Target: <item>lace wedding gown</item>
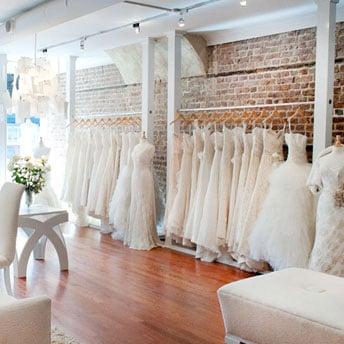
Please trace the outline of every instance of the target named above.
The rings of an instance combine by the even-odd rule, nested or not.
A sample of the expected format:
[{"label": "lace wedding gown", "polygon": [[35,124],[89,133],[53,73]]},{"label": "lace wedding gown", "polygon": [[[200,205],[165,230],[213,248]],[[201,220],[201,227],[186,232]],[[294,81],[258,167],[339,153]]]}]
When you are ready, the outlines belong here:
[{"label": "lace wedding gown", "polygon": [[234,213],[237,195],[237,191],[239,183],[240,173],[242,160],[243,150],[243,132],[244,132],[243,128],[238,127],[233,129],[234,141],[234,154],[231,162],[233,166],[232,178],[230,191],[230,195],[229,210],[227,228],[227,233],[226,242],[228,246],[230,252],[232,249],[231,244],[234,240],[233,241],[234,232],[232,231],[234,222]]},{"label": "lace wedding gown", "polygon": [[167,228],[169,233],[170,233],[177,237],[176,239],[181,239],[183,236],[184,226],[185,228],[186,215],[188,211],[191,186],[191,177],[192,159],[193,145],[192,138],[187,134],[183,134],[183,141],[182,145],[183,153],[182,157],[180,170],[178,174],[177,194],[176,195],[169,215]]},{"label": "lace wedding gown", "polygon": [[250,246],[250,257],[255,260],[267,261],[274,270],[279,270],[284,268],[293,267],[307,268],[310,254],[314,240],[314,228],[315,222],[314,201],[311,193],[307,187],[307,179],[311,169],[311,165],[307,163],[306,149],[307,137],[299,134],[286,134],[285,136],[289,151],[287,161],[283,163],[271,173],[269,191],[263,205],[262,210],[253,229],[249,240]]},{"label": "lace wedding gown", "polygon": [[241,230],[239,227],[239,219],[240,211],[243,206],[242,199],[243,201],[244,192],[250,161],[252,146],[252,134],[248,134],[244,133],[243,136],[243,148],[244,146],[243,152],[240,172],[238,186],[237,191],[237,195],[234,210],[231,232],[232,233],[231,240],[228,244],[229,251],[233,258],[237,258],[238,240],[239,234]]},{"label": "lace wedding gown", "polygon": [[[314,193],[320,192],[318,204],[316,220],[316,230],[314,246],[312,251],[309,265],[310,269],[344,277],[344,205],[343,201],[344,179],[344,151],[343,147],[330,147],[322,152],[314,164],[307,184]],[[341,150],[338,155],[336,153]]]},{"label": "lace wedding gown", "polygon": [[114,231],[112,234],[113,239],[118,240],[123,240],[124,233],[128,230],[129,212],[130,205],[131,199],[131,183],[133,167],[132,153],[134,148],[138,142],[138,137],[136,133],[130,132],[128,135],[128,146],[127,161],[125,166],[121,172],[116,185],[115,191],[110,204],[110,210],[109,212],[110,216],[109,223],[113,225]]},{"label": "lace wedding gown", "polygon": [[238,260],[239,264],[242,264],[242,268],[245,269],[245,265],[249,265],[249,269],[258,270],[262,267],[253,261],[249,261],[250,254],[249,247],[249,238],[260,212],[269,188],[269,178],[271,173],[277,166],[277,162],[283,160],[283,144],[284,138],[283,131],[276,132],[271,129],[265,129],[263,136],[263,146],[264,144],[263,152],[258,171],[254,190],[248,208],[248,212],[241,231],[241,240],[238,246],[238,251],[239,255]]},{"label": "lace wedding gown", "polygon": [[217,258],[220,254],[217,237],[217,229],[219,201],[219,181],[221,158],[223,146],[223,134],[218,132],[213,133],[215,153],[212,163],[208,187],[205,197],[202,217],[197,241],[198,249],[198,257],[205,261],[211,262]]},{"label": "lace wedding gown", "polygon": [[219,247],[223,247],[226,242],[226,238],[229,208],[230,192],[233,168],[231,161],[234,152],[234,148],[233,135],[231,130],[225,127],[223,129],[223,146],[220,165],[219,184],[219,205],[217,226],[217,234],[216,232]]},{"label": "lace wedding gown", "polygon": [[202,130],[200,128],[196,128],[193,132],[193,146],[192,161],[191,184],[190,196],[189,209],[186,220],[186,226],[185,224],[183,243],[186,245],[190,245],[192,236],[193,226],[192,227],[194,217],[195,209],[195,201],[197,189],[199,173],[200,173],[200,155],[202,154],[203,148]]},{"label": "lace wedding gown", "polygon": [[132,154],[133,168],[131,182],[131,197],[129,217],[129,224],[128,229],[125,233],[124,238],[124,244],[129,246],[130,248],[140,250],[149,250],[158,245],[159,239],[157,233],[156,222],[155,193],[153,176],[152,171],[152,160],[154,156],[155,147],[146,140],[144,138],[134,149]]},{"label": "lace wedding gown", "polygon": [[200,167],[196,193],[195,198],[195,207],[193,217],[192,231],[192,235],[191,242],[197,243],[201,219],[202,217],[204,205],[204,201],[208,186],[209,181],[212,162],[213,161],[214,151],[213,136],[211,136],[208,128],[203,131],[203,136],[204,146],[203,151],[200,156]]}]

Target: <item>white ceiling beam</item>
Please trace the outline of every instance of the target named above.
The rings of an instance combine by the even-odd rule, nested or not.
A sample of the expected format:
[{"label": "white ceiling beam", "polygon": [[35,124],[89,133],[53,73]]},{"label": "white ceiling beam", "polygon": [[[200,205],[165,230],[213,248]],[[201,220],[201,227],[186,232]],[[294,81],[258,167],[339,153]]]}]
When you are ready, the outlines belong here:
[{"label": "white ceiling beam", "polygon": [[332,143],[332,128],[333,106],[334,65],[335,61],[335,51],[336,11],[336,6],[339,0],[317,0],[317,22],[316,45],[316,64],[315,87],[314,125],[313,135],[313,159],[315,159],[321,151]]},{"label": "white ceiling beam", "polygon": [[40,32],[61,24],[97,11],[121,2],[121,0],[75,0],[66,2],[65,0],[56,0],[45,3],[30,10],[15,18],[15,31],[12,33],[6,33],[4,25],[0,28],[0,45],[9,43],[20,38]]}]

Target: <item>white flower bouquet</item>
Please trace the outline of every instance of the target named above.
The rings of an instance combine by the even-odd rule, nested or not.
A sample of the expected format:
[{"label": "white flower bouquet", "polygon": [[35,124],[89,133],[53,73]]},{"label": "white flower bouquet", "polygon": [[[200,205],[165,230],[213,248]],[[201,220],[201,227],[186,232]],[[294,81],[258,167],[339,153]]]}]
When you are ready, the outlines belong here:
[{"label": "white flower bouquet", "polygon": [[34,193],[36,194],[42,191],[46,183],[46,174],[50,171],[50,167],[48,164],[48,160],[44,157],[37,159],[30,157],[14,156],[11,160],[8,166],[8,169],[11,173],[11,177],[13,182],[24,185],[27,193]]}]

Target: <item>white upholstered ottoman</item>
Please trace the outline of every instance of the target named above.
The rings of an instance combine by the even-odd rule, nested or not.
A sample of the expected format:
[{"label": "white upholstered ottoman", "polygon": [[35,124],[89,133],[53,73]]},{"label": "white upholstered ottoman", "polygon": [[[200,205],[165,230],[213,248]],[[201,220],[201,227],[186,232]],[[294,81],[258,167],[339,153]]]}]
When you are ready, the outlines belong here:
[{"label": "white upholstered ottoman", "polygon": [[226,343],[269,344],[344,344],[344,278],[329,275],[304,269],[291,268],[284,270],[231,283],[219,289],[218,294],[226,331]]}]

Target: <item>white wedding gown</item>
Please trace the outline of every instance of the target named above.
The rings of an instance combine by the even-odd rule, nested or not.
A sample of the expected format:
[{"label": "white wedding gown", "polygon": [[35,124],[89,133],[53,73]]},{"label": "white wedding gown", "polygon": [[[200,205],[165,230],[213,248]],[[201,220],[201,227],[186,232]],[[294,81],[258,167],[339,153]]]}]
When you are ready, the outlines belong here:
[{"label": "white wedding gown", "polygon": [[232,177],[233,167],[231,161],[234,151],[234,144],[232,131],[224,126],[223,131],[223,146],[220,165],[219,184],[219,205],[217,226],[217,234],[216,232],[219,247],[225,246],[226,240],[229,207],[230,193]]},{"label": "white wedding gown", "polygon": [[291,267],[307,268],[310,254],[314,240],[315,213],[313,196],[307,187],[307,180],[312,166],[307,161],[306,151],[307,137],[300,134],[286,134],[285,136],[288,147],[288,159],[278,167],[271,173],[269,190],[260,214],[254,227],[249,241],[250,245],[250,257],[255,260],[260,261],[267,261],[274,270],[278,270]]},{"label": "white wedding gown", "polygon": [[183,238],[183,232],[185,227],[186,217],[188,210],[189,204],[189,200],[191,188],[191,176],[192,160],[193,144],[192,139],[189,135],[184,133],[183,136],[183,141],[182,145],[183,151],[180,170],[178,174],[177,192],[171,209],[169,215],[168,220],[167,231],[171,234],[176,237],[177,240]]},{"label": "white wedding gown", "polygon": [[200,155],[202,154],[203,148],[202,130],[199,128],[195,128],[193,132],[193,145],[192,162],[191,183],[190,198],[188,214],[187,215],[183,241],[184,245],[191,245],[191,241],[193,228],[193,222],[195,210],[195,201],[199,176],[200,172]]},{"label": "white wedding gown", "polygon": [[220,256],[220,252],[218,244],[217,235],[218,210],[219,208],[219,193],[221,192],[219,189],[219,181],[221,158],[223,146],[223,134],[216,131],[213,135],[215,152],[211,168],[210,176],[207,191],[205,197],[203,211],[197,242],[197,257],[205,261],[211,262]]},{"label": "white wedding gown", "polygon": [[149,143],[146,139],[142,139],[140,143],[134,148],[132,153],[133,167],[131,182],[131,197],[129,217],[129,224],[128,229],[124,235],[124,244],[133,249],[142,250],[149,250],[156,246],[159,242],[156,225],[155,191],[152,170],[152,160],[154,156],[155,149],[153,145]]},{"label": "white wedding gown", "polygon": [[268,192],[269,184],[269,179],[272,172],[277,166],[279,161],[283,161],[283,151],[284,131],[275,132],[273,129],[265,129],[263,135],[263,139],[264,145],[263,152],[258,171],[254,190],[248,207],[248,212],[241,231],[240,240],[238,246],[238,262],[242,265],[242,269],[246,269],[246,265],[248,265],[249,269],[256,270],[260,270],[261,266],[254,261],[250,261],[249,239],[251,235],[254,226],[260,213],[264,201]]},{"label": "white wedding gown", "polygon": [[241,166],[238,185],[237,194],[232,222],[232,226],[231,231],[232,235],[231,237],[232,241],[228,243],[229,251],[233,258],[237,259],[238,239],[241,229],[239,226],[239,221],[240,211],[243,206],[242,200],[243,200],[245,186],[247,178],[250,162],[252,146],[252,134],[248,133],[243,133],[243,150]]},{"label": "white wedding gown", "polygon": [[200,167],[195,198],[195,207],[193,217],[192,231],[192,235],[191,242],[197,243],[200,225],[202,217],[204,205],[205,196],[207,191],[210,175],[211,167],[213,159],[214,153],[214,149],[213,136],[211,136],[208,128],[203,130],[203,136],[204,146],[203,151],[200,155]]},{"label": "white wedding gown", "polygon": [[252,131],[252,142],[253,140],[249,167],[241,203],[243,203],[239,211],[238,227],[239,229],[238,231],[237,242],[241,242],[242,238],[243,228],[245,220],[247,216],[248,208],[254,190],[259,167],[263,151],[263,135],[264,129],[256,127]]},{"label": "white wedding gown", "polygon": [[228,218],[227,227],[226,242],[229,248],[229,251],[232,251],[232,247],[234,232],[232,231],[234,222],[234,213],[237,195],[237,191],[239,183],[240,173],[242,160],[243,150],[243,135],[244,129],[239,127],[233,129],[234,141],[234,154],[231,162],[233,166],[232,178],[230,192],[230,196]]},{"label": "white wedding gown", "polygon": [[[316,230],[314,246],[311,255],[309,267],[310,269],[344,277],[344,205],[343,201],[344,189],[344,147],[339,147],[342,151],[338,158],[334,155],[338,147],[329,147],[323,151],[313,165],[312,171],[307,184],[314,193],[320,193],[318,204],[316,220]],[[339,196],[337,202],[335,195]]]},{"label": "white wedding gown", "polygon": [[168,221],[170,210],[171,210],[178,190],[177,185],[178,181],[177,176],[180,169],[181,161],[183,152],[182,149],[182,135],[174,134],[173,141],[173,150],[172,159],[170,163],[169,161],[168,168],[169,173],[168,180],[167,193],[165,210],[164,219],[164,229],[168,236]]},{"label": "white wedding gown", "polygon": [[119,240],[123,240],[124,233],[128,230],[129,222],[129,211],[131,199],[131,183],[133,167],[132,153],[134,148],[138,142],[138,137],[136,133],[130,132],[128,135],[128,140],[127,161],[125,166],[121,172],[116,185],[115,191],[110,204],[110,212],[109,210],[110,218],[110,224],[113,224],[114,231],[112,234],[113,239]]}]

